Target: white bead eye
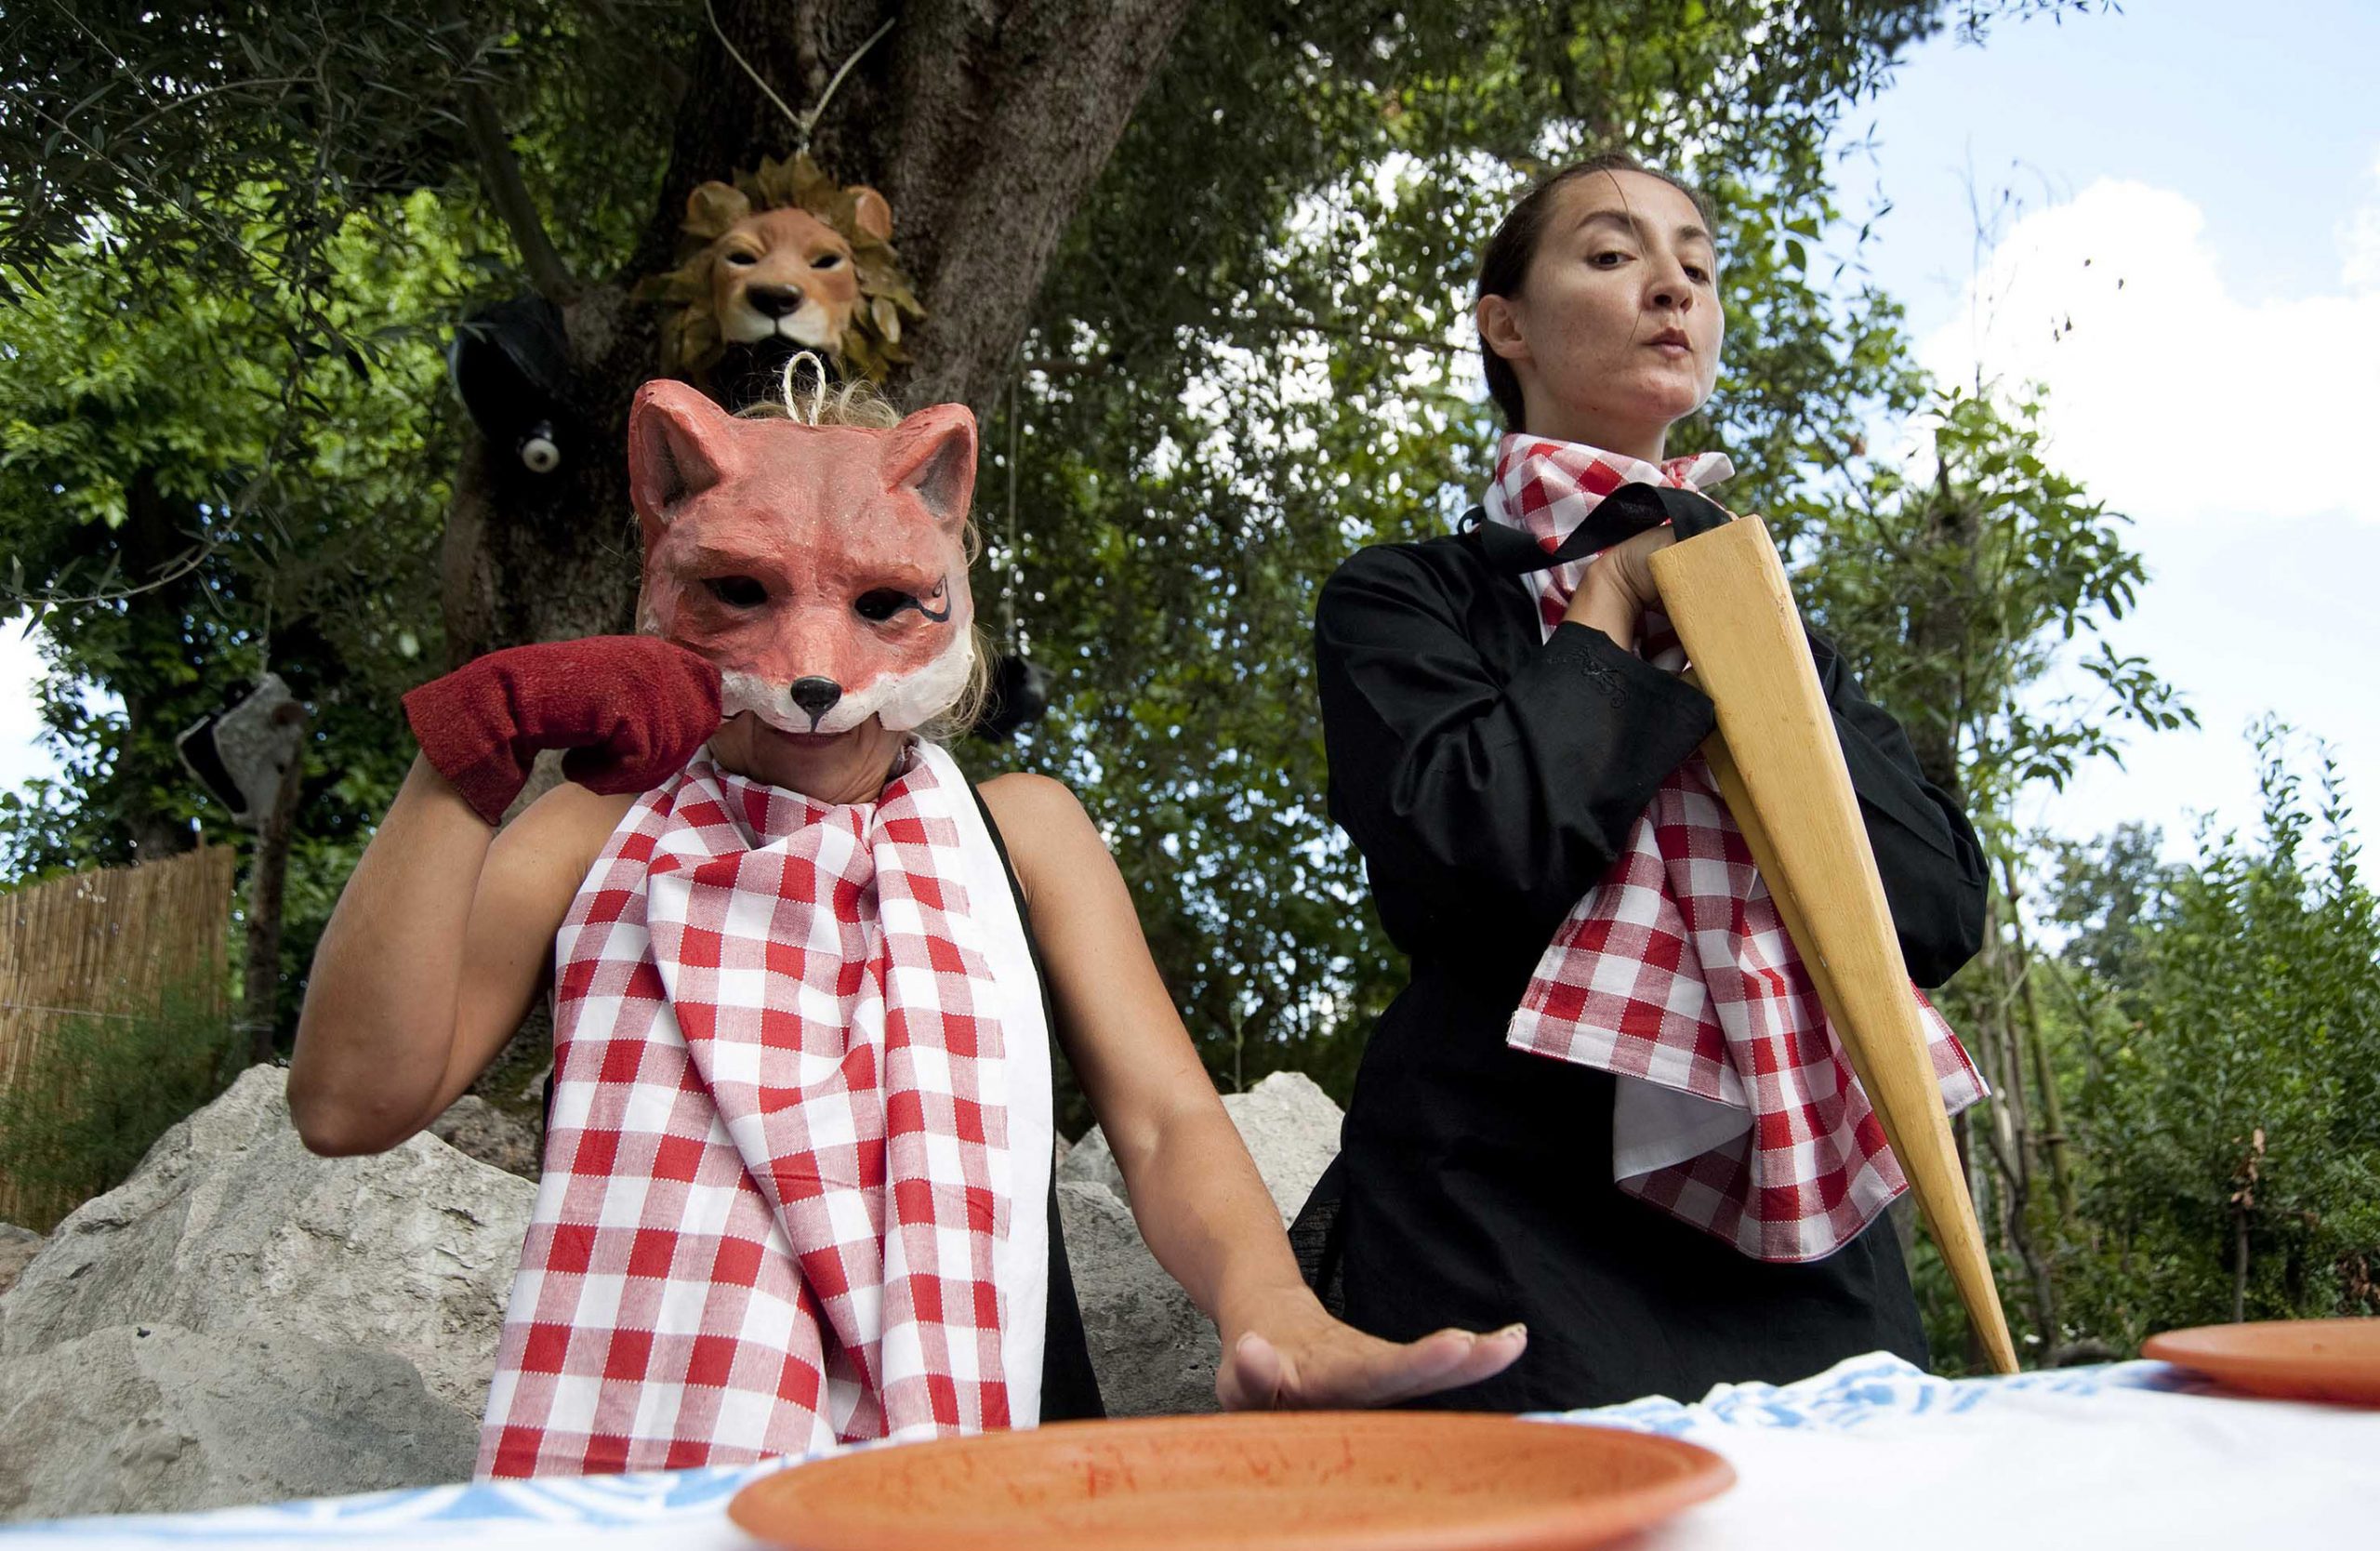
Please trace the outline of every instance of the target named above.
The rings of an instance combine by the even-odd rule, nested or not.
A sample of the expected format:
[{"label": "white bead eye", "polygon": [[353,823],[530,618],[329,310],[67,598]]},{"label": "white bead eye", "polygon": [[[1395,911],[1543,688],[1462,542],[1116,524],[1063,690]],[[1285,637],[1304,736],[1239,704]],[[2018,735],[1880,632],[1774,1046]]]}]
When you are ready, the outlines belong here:
[{"label": "white bead eye", "polygon": [[551,439],[543,435],[534,434],[522,440],[519,449],[519,456],[522,463],[530,471],[539,474],[549,473],[559,467],[561,460],[560,449]]}]

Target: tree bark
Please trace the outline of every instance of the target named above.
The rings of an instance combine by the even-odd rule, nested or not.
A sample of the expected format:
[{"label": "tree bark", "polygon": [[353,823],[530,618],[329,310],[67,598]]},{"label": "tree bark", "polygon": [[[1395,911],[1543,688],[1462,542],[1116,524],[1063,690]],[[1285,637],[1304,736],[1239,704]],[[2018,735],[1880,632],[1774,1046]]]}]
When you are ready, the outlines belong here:
[{"label": "tree bark", "polygon": [[[174,574],[193,541],[178,528],[174,509],[158,487],[152,471],[144,469],[137,474],[127,492],[126,521],[116,537],[121,576],[134,590],[125,599],[126,623],[133,654],[144,657],[165,651],[185,656],[183,621],[195,605],[192,577]],[[156,769],[140,757],[161,712],[141,687],[143,674],[127,674],[113,683],[125,708],[126,728],[112,779],[120,793],[122,817],[134,862],[150,862],[192,850],[197,840],[189,820],[153,804],[147,794],[151,783],[178,785],[178,769]]]},{"label": "tree bark", "polygon": [[718,0],[720,36],[706,36],[695,54],[656,209],[622,278],[583,290],[563,311],[576,379],[567,409],[584,455],[540,482],[509,468],[509,449],[469,448],[457,478],[441,563],[449,656],[457,662],[501,645],[630,629],[639,561],[626,489],[625,417],[635,386],[656,372],[658,334],[651,312],[626,299],[635,279],[670,267],[687,193],[698,183],[799,149],[797,129],[752,74],[798,112],[890,17],[895,25],[854,63],[814,128],[811,152],[838,181],[875,186],[892,205],[895,244],[928,316],[904,337],[916,364],[892,389],[904,403],[963,402],[984,416],[1006,378],[1045,271],[1188,11],[1189,0],[945,0],[895,7],[881,0],[825,0],[796,7],[766,0]]},{"label": "tree bark", "polygon": [[1959,559],[1955,570],[1936,577],[1929,594],[1911,601],[1905,635],[1912,658],[1940,678],[1933,693],[1916,700],[1906,728],[1920,771],[1927,779],[1964,806],[1966,794],[1958,761],[1959,733],[1967,715],[1966,664],[1974,647],[1972,625],[1975,591],[1974,559],[1978,515],[1958,491],[1948,460],[1937,467],[1936,490],[1926,510],[1920,549],[1928,556],[1948,551]]},{"label": "tree bark", "polygon": [[2245,1301],[2251,1266],[2250,1244],[2249,1208],[2243,1205],[2234,1207],[2233,1275],[2230,1322],[2237,1324],[2245,1321]]},{"label": "tree bark", "polygon": [[2012,858],[2002,857],[2003,881],[2007,896],[2023,1020],[2022,1037],[2027,1046],[2043,1120],[2039,1139],[2050,1164],[2060,1222],[2070,1228],[2074,1221],[2075,1204],[2062,1102],[2046,1047],[2034,981],[2035,968],[2023,923],[2019,881]]},{"label": "tree bark", "polygon": [[2001,1223],[2004,1247],[2026,1271],[2032,1294],[2036,1332],[2046,1349],[2057,1341],[2057,1301],[2047,1261],[2034,1242],[2031,1217],[2034,1136],[2026,1102],[2022,1034],[2010,1010],[2017,993],[2008,964],[1999,918],[2003,900],[1995,891],[1987,899],[1985,941],[1980,963],[1993,1001],[1978,1029],[1988,1035],[1986,1063],[2000,1101],[1991,1107],[1996,1145],[1990,1149],[2003,1179]]},{"label": "tree bark", "polygon": [[[248,1060],[253,1066],[273,1060],[279,1011],[280,962],[286,868],[303,783],[304,748],[301,740],[284,769],[271,807],[262,817],[251,860],[250,891],[246,914],[241,1024],[249,1038]],[[303,723],[303,709],[293,705],[284,709],[295,715],[284,719]]]}]

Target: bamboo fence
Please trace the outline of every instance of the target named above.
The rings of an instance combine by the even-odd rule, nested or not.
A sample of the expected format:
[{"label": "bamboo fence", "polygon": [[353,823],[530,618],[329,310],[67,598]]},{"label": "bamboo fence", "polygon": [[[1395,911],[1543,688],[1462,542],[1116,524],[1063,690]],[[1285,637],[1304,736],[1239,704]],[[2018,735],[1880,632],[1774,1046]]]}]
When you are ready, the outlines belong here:
[{"label": "bamboo fence", "polygon": [[[43,1080],[41,1055],[51,1032],[70,1018],[138,1018],[154,1013],[169,991],[192,998],[205,1010],[222,1012],[228,985],[226,950],[235,854],[226,846],[205,846],[181,855],[140,866],[65,875],[0,896],[0,1094]],[[21,1222],[55,1204],[22,1200],[6,1159],[0,1157],[0,1220]]]}]

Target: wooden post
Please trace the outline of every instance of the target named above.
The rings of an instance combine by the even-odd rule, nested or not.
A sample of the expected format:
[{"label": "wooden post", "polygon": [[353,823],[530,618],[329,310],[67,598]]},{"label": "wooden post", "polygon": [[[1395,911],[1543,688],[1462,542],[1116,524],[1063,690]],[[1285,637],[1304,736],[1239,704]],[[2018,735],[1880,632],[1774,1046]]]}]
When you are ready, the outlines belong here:
[{"label": "wooden post", "polygon": [[1746,517],[1660,550],[1650,559],[1664,608],[1717,711],[1719,754],[1712,770],[1915,1195],[1995,1371],[2016,1372],[2015,1351],[1941,1100],[1925,1036],[1858,803],[1780,560],[1761,521]]}]

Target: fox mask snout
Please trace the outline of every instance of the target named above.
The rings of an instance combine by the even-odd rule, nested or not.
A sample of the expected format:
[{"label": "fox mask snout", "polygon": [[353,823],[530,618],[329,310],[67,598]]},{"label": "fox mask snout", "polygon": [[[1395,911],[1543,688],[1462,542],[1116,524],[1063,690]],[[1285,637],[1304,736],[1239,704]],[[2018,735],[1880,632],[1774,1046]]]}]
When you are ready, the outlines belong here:
[{"label": "fox mask snout", "polygon": [[639,628],[686,645],[721,669],[727,715],[748,710],[779,730],[800,734],[845,733],[876,715],[889,730],[913,729],[952,707],[963,695],[974,664],[964,534],[974,478],[976,438],[972,415],[957,404],[924,408],[889,431],[730,417],[693,387],[660,379],[640,389],[629,417],[629,481],[645,548]]}]

